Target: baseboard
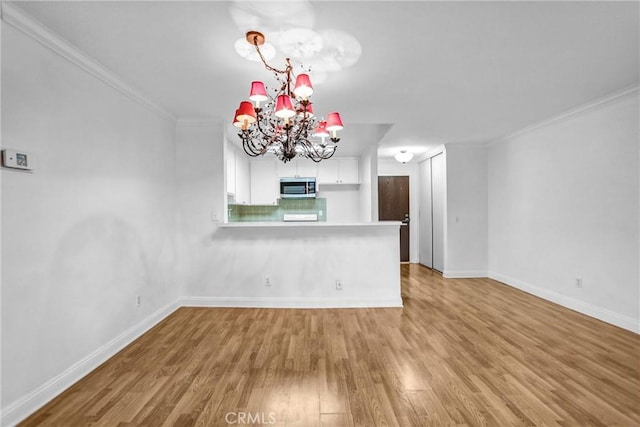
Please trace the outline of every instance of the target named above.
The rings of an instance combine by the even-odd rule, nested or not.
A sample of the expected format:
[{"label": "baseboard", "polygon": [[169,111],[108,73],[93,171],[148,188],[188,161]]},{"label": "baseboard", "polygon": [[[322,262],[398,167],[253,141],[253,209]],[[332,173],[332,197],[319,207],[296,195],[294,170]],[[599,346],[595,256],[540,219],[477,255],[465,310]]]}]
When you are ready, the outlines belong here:
[{"label": "baseboard", "polygon": [[640,323],[637,319],[614,312],[556,292],[546,289],[494,272],[489,272],[488,277],[528,293],[570,309],[605,322],[619,327],[640,335]]},{"label": "baseboard", "polygon": [[77,362],[66,370],[48,381],[33,391],[3,408],[1,412],[0,425],[5,426],[13,426],[26,418],[106,361],[169,315],[179,307],[177,301],[163,307],[147,317],[83,359]]},{"label": "baseboard", "polygon": [[487,271],[477,271],[473,270],[469,271],[456,271],[446,270],[442,273],[444,278],[484,278],[488,277]]},{"label": "baseboard", "polygon": [[371,298],[367,299],[357,298],[335,298],[293,297],[289,298],[281,297],[277,298],[263,297],[183,297],[180,301],[180,306],[193,307],[217,307],[240,308],[361,308],[384,307],[403,307],[402,298]]}]

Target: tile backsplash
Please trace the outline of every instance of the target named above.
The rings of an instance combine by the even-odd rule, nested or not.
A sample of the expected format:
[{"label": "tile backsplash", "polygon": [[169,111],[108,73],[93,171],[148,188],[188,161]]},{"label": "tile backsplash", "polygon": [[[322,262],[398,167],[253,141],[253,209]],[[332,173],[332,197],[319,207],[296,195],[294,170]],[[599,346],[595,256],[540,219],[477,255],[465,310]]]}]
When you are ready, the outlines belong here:
[{"label": "tile backsplash", "polygon": [[228,222],[265,222],[282,221],[285,214],[318,214],[318,221],[326,221],[327,216],[326,211],[326,207],[327,203],[325,198],[318,198],[314,199],[279,199],[277,205],[255,205],[233,204],[228,204]]}]

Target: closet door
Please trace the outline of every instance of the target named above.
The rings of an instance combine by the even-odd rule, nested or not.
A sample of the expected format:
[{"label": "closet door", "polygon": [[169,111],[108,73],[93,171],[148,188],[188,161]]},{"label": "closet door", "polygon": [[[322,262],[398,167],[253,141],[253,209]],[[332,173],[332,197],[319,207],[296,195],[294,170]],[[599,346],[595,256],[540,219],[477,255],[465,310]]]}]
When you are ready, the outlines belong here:
[{"label": "closet door", "polygon": [[432,268],[433,264],[432,237],[432,195],[431,162],[431,158],[419,163],[419,189],[420,193],[419,214],[419,262],[428,267]]},{"label": "closet door", "polygon": [[444,154],[439,154],[431,159],[432,195],[433,229],[433,235],[432,239],[433,245],[433,263],[432,268],[440,272],[444,271],[444,241],[445,217],[446,167]]}]

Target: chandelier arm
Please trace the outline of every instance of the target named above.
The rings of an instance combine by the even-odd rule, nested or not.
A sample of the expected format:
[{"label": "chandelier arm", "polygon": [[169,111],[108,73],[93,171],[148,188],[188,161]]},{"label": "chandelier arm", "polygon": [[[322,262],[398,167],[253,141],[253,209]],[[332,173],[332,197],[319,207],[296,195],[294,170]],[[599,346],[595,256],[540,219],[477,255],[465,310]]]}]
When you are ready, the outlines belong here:
[{"label": "chandelier arm", "polygon": [[335,153],[337,147],[333,145],[330,154],[326,152],[324,148],[322,152],[318,151],[314,144],[309,141],[306,137],[305,139],[301,140],[301,143],[304,142],[304,147],[307,153],[306,157],[312,160],[317,163],[321,161],[321,160],[325,160],[331,158]]},{"label": "chandelier arm", "polygon": [[292,136],[292,132],[293,128],[290,124],[284,126],[286,138],[284,142],[284,153],[286,158],[290,160],[297,154],[295,149],[297,144],[296,139]]},{"label": "chandelier arm", "polygon": [[241,136],[243,142],[243,146],[245,149],[245,151],[248,151],[254,154],[258,153],[264,148],[260,145],[256,145],[253,138],[249,132],[248,132]]},{"label": "chandelier arm", "polygon": [[241,134],[238,134],[242,140],[243,144],[243,149],[248,156],[255,157],[256,157],[262,154],[260,153],[258,149],[257,151],[251,142],[250,140],[246,139],[246,137]]},{"label": "chandelier arm", "polygon": [[256,145],[253,138],[247,135],[246,139],[243,137],[243,148],[246,154],[250,156],[255,157],[260,156],[264,154],[268,151],[268,146],[260,144]]},{"label": "chandelier arm", "polygon": [[305,141],[305,143],[308,143],[308,130],[305,125],[301,123],[298,128],[297,132],[295,133],[294,140],[297,141]]},{"label": "chandelier arm", "polygon": [[254,156],[262,155],[267,151],[271,143],[265,143],[256,137],[256,133],[253,131],[249,131],[247,130],[241,137],[243,141],[243,146],[246,152],[248,150],[252,152]]},{"label": "chandelier arm", "polygon": [[[263,117],[261,117],[256,121],[256,125],[257,129],[262,136],[267,140],[267,144],[262,144],[260,145],[268,146],[274,143],[277,138],[277,135],[273,134],[273,135],[263,128],[262,124],[262,120],[266,119]],[[274,124],[272,123],[271,122],[271,126],[274,130],[276,128]],[[270,121],[266,118],[267,124]]]}]

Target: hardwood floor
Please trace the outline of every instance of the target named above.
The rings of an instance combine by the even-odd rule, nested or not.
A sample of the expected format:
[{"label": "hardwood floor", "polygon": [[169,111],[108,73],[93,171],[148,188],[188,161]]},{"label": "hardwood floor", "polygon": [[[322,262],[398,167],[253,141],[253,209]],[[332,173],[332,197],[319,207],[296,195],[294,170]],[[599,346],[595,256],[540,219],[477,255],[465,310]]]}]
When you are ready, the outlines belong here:
[{"label": "hardwood floor", "polygon": [[364,426],[509,425],[640,426],[640,336],[560,307],[488,279],[446,280],[420,265],[402,265],[403,309],[218,309],[182,308],[21,424],[25,426],[50,425],[72,426],[89,425],[122,426],[146,425],[205,426],[253,424],[315,426],[359,425]]}]

